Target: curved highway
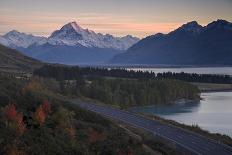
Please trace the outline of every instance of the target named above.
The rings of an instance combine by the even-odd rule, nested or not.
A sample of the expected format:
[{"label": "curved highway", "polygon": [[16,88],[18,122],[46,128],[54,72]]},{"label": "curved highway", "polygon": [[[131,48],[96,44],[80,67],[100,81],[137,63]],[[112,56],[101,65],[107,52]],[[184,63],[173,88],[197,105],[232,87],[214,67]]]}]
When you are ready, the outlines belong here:
[{"label": "curved highway", "polygon": [[228,146],[206,138],[194,133],[190,132],[187,131],[180,128],[165,124],[159,122],[155,120],[153,120],[125,111],[108,107],[89,103],[77,102],[71,102],[78,105],[82,108],[95,112],[103,116],[112,118],[113,119],[122,121],[126,123],[137,127],[142,128],[150,132],[178,145],[186,149],[192,153],[192,154],[203,155],[232,155],[232,148]]}]

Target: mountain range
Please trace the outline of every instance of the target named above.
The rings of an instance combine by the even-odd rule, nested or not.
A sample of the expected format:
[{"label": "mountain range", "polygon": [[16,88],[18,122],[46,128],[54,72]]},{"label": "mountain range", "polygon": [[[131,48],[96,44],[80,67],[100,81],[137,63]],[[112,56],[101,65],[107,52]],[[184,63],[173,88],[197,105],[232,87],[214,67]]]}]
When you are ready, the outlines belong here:
[{"label": "mountain range", "polygon": [[63,26],[60,30],[55,31],[48,37],[40,37],[27,34],[23,33],[13,30],[0,37],[0,43],[8,47],[19,50],[24,54],[31,57],[47,62],[60,63],[70,64],[87,63],[102,63],[107,61],[117,54],[121,53],[125,51],[134,44],[140,40],[135,37],[129,35],[124,37],[115,37],[108,34],[104,35],[100,33],[96,33],[92,30],[84,29],[75,22],[71,22]]},{"label": "mountain range", "polygon": [[117,55],[109,63],[120,64],[138,64],[161,65],[199,65],[197,66],[206,65],[210,66],[227,65],[232,65],[232,23],[224,20],[218,20],[212,22],[205,26],[201,26],[195,21],[190,22],[167,34],[159,33],[145,38],[136,43],[125,52]]},{"label": "mountain range", "polygon": [[232,65],[232,23],[225,20],[218,20],[212,22],[205,26],[201,26],[195,21],[190,22],[185,24],[173,31],[167,34],[158,33],[140,40],[134,36],[116,37],[108,34],[104,35],[100,33],[96,33],[91,30],[81,28],[76,22],[72,22],[65,25],[60,29],[55,31],[48,37],[41,37],[30,35],[13,30],[2,36],[0,36],[0,43],[6,46],[17,50],[26,55],[46,62],[55,63],[70,64],[74,65],[79,64],[102,64],[125,65],[152,65],[203,66],[211,66]]}]

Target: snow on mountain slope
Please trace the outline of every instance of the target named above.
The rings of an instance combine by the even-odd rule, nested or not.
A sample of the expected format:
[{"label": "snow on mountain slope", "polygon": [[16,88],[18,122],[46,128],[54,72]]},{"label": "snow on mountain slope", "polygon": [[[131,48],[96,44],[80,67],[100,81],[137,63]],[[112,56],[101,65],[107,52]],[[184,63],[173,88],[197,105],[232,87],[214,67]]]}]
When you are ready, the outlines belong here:
[{"label": "snow on mountain slope", "polygon": [[106,48],[120,50],[126,50],[134,44],[138,42],[139,40],[140,39],[127,35],[129,36],[121,37],[123,38],[113,36],[108,34],[104,35],[100,33],[95,33],[94,31],[86,29],[81,28],[76,22],[72,22],[65,25],[59,30],[54,31],[51,35],[51,36],[47,38],[30,35],[23,33],[21,33],[15,30],[9,32],[3,36],[0,37],[0,44],[13,48],[27,48],[32,45],[35,44],[38,46],[48,43],[52,45],[57,45],[78,46],[82,46],[92,48]]},{"label": "snow on mountain slope", "polygon": [[64,45],[62,44],[71,46],[80,45],[87,47],[88,47],[109,48],[121,50],[125,50],[129,48],[131,46],[139,41],[139,39],[131,36],[122,37],[122,38],[113,36],[108,34],[104,35],[100,33],[95,33],[94,31],[86,29],[81,28],[76,22],[72,22],[65,25],[59,30],[53,32],[51,36],[49,37],[48,42],[53,45],[59,44]]},{"label": "snow on mountain slope", "polygon": [[4,45],[5,46],[9,46],[9,44],[8,40],[1,36],[0,37],[0,44]]},{"label": "snow on mountain slope", "polygon": [[[46,42],[46,38],[44,37],[39,37],[31,35],[25,34],[26,33],[21,33],[15,30],[13,30],[9,32],[2,37],[8,42],[8,46],[13,48],[20,47],[26,48],[31,45],[35,43],[39,43],[44,42],[44,43]],[[2,41],[0,41],[0,43],[4,44],[4,40]]]}]

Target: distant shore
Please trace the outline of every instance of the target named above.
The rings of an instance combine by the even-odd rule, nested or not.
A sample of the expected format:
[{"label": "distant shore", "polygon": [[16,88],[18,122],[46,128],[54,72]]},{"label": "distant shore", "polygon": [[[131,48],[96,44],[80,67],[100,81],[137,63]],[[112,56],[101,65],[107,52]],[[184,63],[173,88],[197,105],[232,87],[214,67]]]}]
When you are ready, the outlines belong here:
[{"label": "distant shore", "polygon": [[168,65],[162,64],[110,64],[104,63],[100,64],[101,63],[97,64],[69,64],[71,65],[75,65],[73,66],[77,65],[81,67],[100,67],[117,68],[196,68],[213,67],[232,67],[232,65],[170,65],[166,64]]},{"label": "distant shore", "polygon": [[200,90],[200,91],[204,93],[217,92],[228,92],[232,91],[232,84],[223,84],[207,83],[192,83],[192,84],[197,86]]}]

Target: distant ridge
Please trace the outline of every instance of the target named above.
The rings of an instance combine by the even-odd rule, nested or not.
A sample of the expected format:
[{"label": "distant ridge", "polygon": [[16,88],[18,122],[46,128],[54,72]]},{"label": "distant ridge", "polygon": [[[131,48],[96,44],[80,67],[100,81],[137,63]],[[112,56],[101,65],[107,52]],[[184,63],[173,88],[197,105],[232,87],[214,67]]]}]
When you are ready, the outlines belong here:
[{"label": "distant ridge", "polygon": [[206,65],[209,66],[232,65],[232,23],[225,20],[218,20],[211,23],[204,27],[200,25],[195,21],[185,24],[179,28],[167,34],[158,33],[158,34],[147,37],[135,44],[125,52],[116,56],[109,62],[115,64],[133,64],[156,65],[177,65],[181,66],[185,65],[196,66]]},{"label": "distant ridge", "polygon": [[40,67],[44,64],[43,63],[39,61],[29,57],[23,55],[17,51],[6,47],[2,45],[0,45],[0,70],[9,71],[13,71],[11,70],[18,71],[31,71],[36,68]]}]

